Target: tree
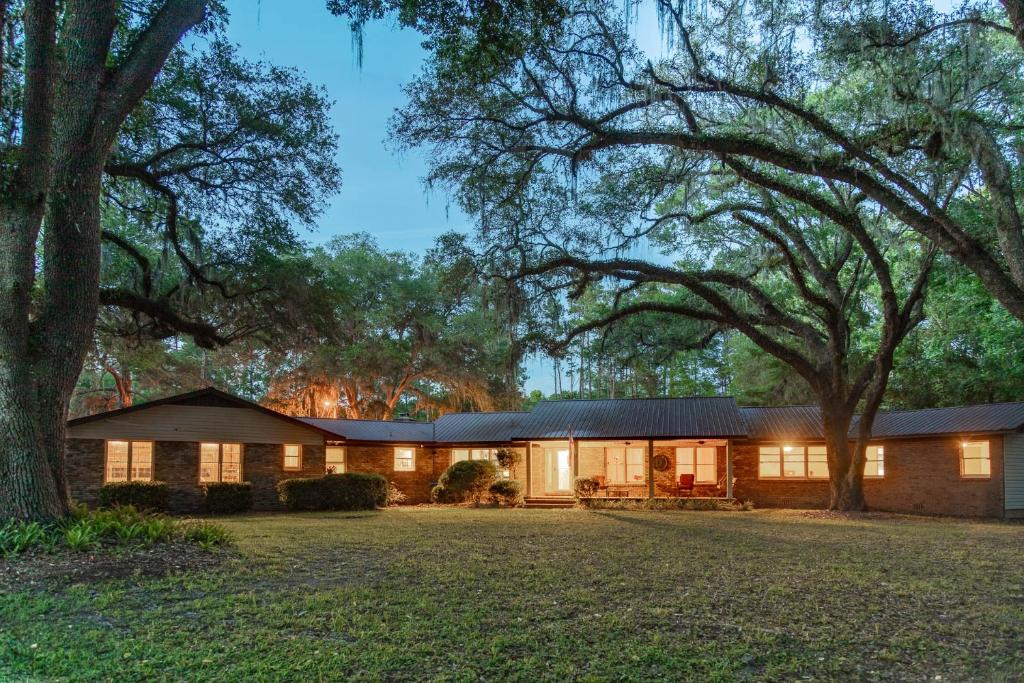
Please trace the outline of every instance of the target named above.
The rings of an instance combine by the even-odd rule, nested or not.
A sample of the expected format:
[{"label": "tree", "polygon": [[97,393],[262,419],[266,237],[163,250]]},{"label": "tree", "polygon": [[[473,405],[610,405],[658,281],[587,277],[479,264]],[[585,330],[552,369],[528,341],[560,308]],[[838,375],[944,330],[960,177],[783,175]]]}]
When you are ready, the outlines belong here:
[{"label": "tree", "polygon": [[514,348],[505,343],[496,313],[485,304],[486,294],[472,272],[451,263],[438,264],[429,257],[422,261],[408,254],[382,250],[367,234],[336,238],[325,248],[316,250],[314,259],[322,275],[322,292],[331,312],[310,323],[308,341],[284,349],[268,397],[272,404],[289,413],[334,417],[390,419],[403,402],[411,399],[416,409],[436,414],[456,409],[488,409],[514,401],[518,394],[518,385],[508,386],[507,366],[519,364]]},{"label": "tree", "polygon": [[[0,180],[4,188],[0,196],[0,434],[0,515],[48,521],[68,514],[64,467],[64,432],[69,398],[91,345],[100,304],[129,311],[160,337],[187,334],[208,347],[225,341],[215,324],[179,313],[178,305],[190,305],[204,288],[219,289],[227,300],[234,291],[219,280],[226,264],[246,250],[266,253],[260,240],[279,244],[283,225],[267,219],[264,234],[244,232],[237,198],[255,194],[256,182],[274,182],[273,171],[293,170],[321,160],[315,155],[283,156],[288,144],[265,147],[248,135],[260,125],[270,128],[288,121],[287,113],[276,119],[260,106],[288,100],[287,74],[254,76],[213,42],[208,61],[189,57],[206,36],[214,36],[223,16],[202,0],[148,0],[143,2],[26,0],[20,3],[0,2],[0,131]],[[100,286],[105,243],[137,266],[135,282],[118,281],[113,288]],[[189,73],[200,78],[228,75],[224,100],[195,79],[189,82]],[[184,275],[175,286],[154,276],[174,258]],[[330,176],[333,164],[309,167],[313,193]],[[100,201],[104,193],[125,215],[111,225]],[[246,237],[207,261],[204,256],[233,233]],[[293,214],[309,196],[301,194],[275,215]],[[196,44],[175,50],[185,33],[199,28]],[[197,222],[198,214],[221,204],[209,222]],[[269,218],[258,212],[276,200],[271,195],[249,218]],[[169,59],[167,77],[151,89]],[[197,247],[206,238],[208,252]],[[233,123],[242,131],[233,138]]]},{"label": "tree", "polygon": [[[874,416],[883,398],[896,347],[921,319],[921,305],[935,253],[855,188],[833,183],[822,193],[814,180],[755,165],[739,147],[693,157],[689,141],[708,138],[704,123],[717,124],[711,114],[694,111],[684,94],[674,91],[672,64],[652,66],[631,44],[625,27],[589,2],[573,8],[560,41],[534,45],[504,73],[483,84],[470,77],[455,84],[431,76],[453,72],[434,63],[410,91],[411,104],[396,120],[396,134],[408,144],[431,144],[436,162],[430,179],[454,185],[467,211],[481,217],[481,233],[490,255],[516,254],[521,265],[516,277],[538,277],[541,292],[565,290],[576,297],[601,280],[615,284],[621,306],[571,332],[574,337],[642,313],[680,316],[735,329],[800,375],[810,386],[821,407],[829,457],[833,508],[862,509],[863,457]],[[775,126],[770,112],[750,111],[747,126],[771,128],[777,147],[798,150],[805,139],[800,131]],[[664,246],[662,259],[635,257],[645,243]],[[894,270],[888,257],[900,252],[909,267]],[[848,434],[859,411],[856,445],[851,449]]]}]

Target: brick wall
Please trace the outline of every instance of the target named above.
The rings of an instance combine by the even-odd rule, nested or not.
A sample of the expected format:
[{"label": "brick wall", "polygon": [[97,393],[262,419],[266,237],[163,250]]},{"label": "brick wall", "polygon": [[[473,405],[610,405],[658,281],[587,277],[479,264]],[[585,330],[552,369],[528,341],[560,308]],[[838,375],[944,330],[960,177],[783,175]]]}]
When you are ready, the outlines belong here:
[{"label": "brick wall", "polygon": [[[1002,437],[989,437],[992,475],[988,480],[963,479],[960,475],[960,438],[948,437],[879,441],[885,448],[885,476],[881,478],[865,478],[864,485],[866,502],[870,509],[918,514],[989,517],[1001,517],[1003,513]],[[824,480],[759,480],[758,475],[758,449],[757,444],[734,444],[735,497],[741,500],[751,500],[759,507],[827,508],[830,494],[828,482]]]},{"label": "brick wall", "polygon": [[415,470],[410,472],[406,471],[394,471],[394,445],[347,445],[346,450],[346,472],[368,472],[380,474],[385,477],[407,496],[407,503],[422,503],[429,502],[431,485],[437,480],[450,461],[450,452],[439,456],[438,451],[443,449],[416,447],[415,452]]},{"label": "brick wall", "polygon": [[[285,472],[283,468],[283,446],[279,444],[243,444],[242,459],[242,477],[253,484],[254,508],[258,510],[280,509],[276,487],[280,479],[321,476],[325,469],[325,446],[304,445],[301,470]],[[168,484],[170,491],[169,505],[173,512],[194,512],[202,510],[204,501],[199,481],[199,444],[195,442],[180,442],[158,441],[154,443],[154,479]],[[105,441],[101,439],[67,439],[67,467],[70,492],[75,501],[96,505],[99,488],[103,485],[105,459]]]}]

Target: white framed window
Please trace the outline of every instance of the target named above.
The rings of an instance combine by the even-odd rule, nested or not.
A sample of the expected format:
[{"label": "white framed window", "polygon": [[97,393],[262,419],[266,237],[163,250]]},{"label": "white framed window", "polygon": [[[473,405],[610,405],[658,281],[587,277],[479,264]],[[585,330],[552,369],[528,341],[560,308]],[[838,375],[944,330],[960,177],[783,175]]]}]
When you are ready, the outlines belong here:
[{"label": "white framed window", "polygon": [[299,444],[283,444],[283,469],[287,471],[302,470],[302,446]]},{"label": "white framed window", "polygon": [[345,448],[337,446],[327,446],[325,452],[325,472],[328,474],[340,474],[346,472],[345,453]]},{"label": "white framed window", "polygon": [[781,454],[782,450],[780,446],[759,446],[759,478],[765,479],[772,478],[781,478],[782,470]]},{"label": "white framed window", "polygon": [[825,445],[784,444],[773,445],[759,446],[758,475],[760,479],[778,479],[799,480],[828,479],[827,451]]},{"label": "white framed window", "polygon": [[991,474],[990,441],[968,441],[961,444],[961,478],[989,478]]},{"label": "white framed window", "polygon": [[113,440],[106,442],[106,461],[104,477],[107,483],[134,481],[153,481],[153,454],[154,446],[152,441],[137,441]]},{"label": "white framed window", "polygon": [[410,447],[395,447],[394,452],[394,471],[415,471],[415,449]]},{"label": "white framed window", "polygon": [[242,482],[242,446],[238,443],[221,443],[205,442],[200,444],[200,464],[199,479],[200,483],[221,482]]},{"label": "white framed window", "polygon": [[875,444],[877,445],[870,445],[866,448],[864,476],[871,478],[880,478],[885,476],[884,446]]},{"label": "white framed window", "polygon": [[717,484],[717,448],[702,446],[700,447],[676,447],[676,480],[678,481],[680,475],[687,474],[694,474],[694,484]]},{"label": "white framed window", "polygon": [[605,451],[606,471],[609,483],[618,484],[643,484],[645,480],[645,464],[644,459],[645,449],[637,447],[606,447]]},{"label": "white framed window", "polygon": [[828,479],[829,475],[827,457],[827,451],[825,445],[809,445],[807,448],[807,477],[810,479]]},{"label": "white framed window", "polygon": [[470,459],[470,449],[453,449],[451,455],[451,461],[453,465],[456,462],[468,460]]}]

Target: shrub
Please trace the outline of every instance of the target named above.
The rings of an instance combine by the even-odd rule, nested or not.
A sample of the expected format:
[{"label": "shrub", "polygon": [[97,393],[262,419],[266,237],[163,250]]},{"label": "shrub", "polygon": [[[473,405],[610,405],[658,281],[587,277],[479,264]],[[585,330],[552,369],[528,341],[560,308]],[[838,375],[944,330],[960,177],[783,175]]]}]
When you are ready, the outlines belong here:
[{"label": "shrub", "polygon": [[492,462],[484,460],[467,460],[454,463],[441,475],[438,486],[442,489],[441,496],[448,502],[456,503],[470,501],[479,506],[481,498],[497,478],[497,468]]},{"label": "shrub", "polygon": [[197,523],[175,519],[162,514],[141,512],[130,506],[118,506],[110,509],[90,511],[77,506],[67,520],[46,526],[35,522],[9,521],[0,526],[0,554],[7,557],[35,549],[51,551],[63,547],[75,551],[89,550],[102,545],[141,545],[182,540],[196,543],[207,549],[230,542],[229,536],[223,528],[210,522]]},{"label": "shrub", "polygon": [[284,480],[278,483],[279,498],[289,510],[358,510],[373,509],[386,506],[388,501],[388,480],[377,474],[350,472],[341,474],[330,474],[322,477]]},{"label": "shrub", "polygon": [[507,471],[512,478],[516,473],[516,468],[522,458],[519,452],[511,448],[501,448],[496,451],[495,456],[498,466],[502,469]]},{"label": "shrub", "polygon": [[498,480],[490,486],[489,491],[492,501],[496,504],[504,504],[513,507],[517,507],[524,504],[523,488],[520,482],[513,480]]},{"label": "shrub", "polygon": [[99,491],[99,507],[104,508],[110,508],[118,506],[131,506],[138,510],[147,510],[161,512],[166,511],[168,507],[169,489],[167,484],[162,482],[120,482],[103,485]]},{"label": "shrub", "polygon": [[600,484],[595,479],[583,477],[575,478],[574,487],[574,495],[576,499],[592,498],[597,492]]},{"label": "shrub", "polygon": [[459,502],[458,500],[455,500],[451,492],[439,483],[432,487],[430,496],[432,502],[440,504],[447,504]]},{"label": "shrub", "polygon": [[400,504],[406,501],[407,497],[393,482],[389,482],[386,503],[387,506],[391,506]]},{"label": "shrub", "polygon": [[239,513],[251,510],[253,505],[253,497],[252,486],[250,482],[215,482],[206,484],[204,488],[205,502],[205,507],[208,512],[219,514]]}]

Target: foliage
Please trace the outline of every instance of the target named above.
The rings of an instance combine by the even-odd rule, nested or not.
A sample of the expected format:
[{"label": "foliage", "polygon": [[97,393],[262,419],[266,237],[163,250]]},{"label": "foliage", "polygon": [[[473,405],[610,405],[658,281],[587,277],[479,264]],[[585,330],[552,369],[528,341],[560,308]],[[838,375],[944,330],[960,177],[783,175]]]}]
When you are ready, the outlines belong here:
[{"label": "foliage", "polygon": [[0,526],[0,556],[9,557],[34,550],[53,552],[63,548],[78,552],[92,550],[100,547],[126,545],[132,546],[179,541],[194,542],[204,549],[230,544],[232,538],[225,529],[217,524],[176,519],[162,514],[142,511],[130,506],[116,506],[109,509],[99,510],[78,509],[71,518],[63,522],[47,525],[38,523],[9,520]]},{"label": "foliage", "polygon": [[340,474],[331,474],[316,478],[306,478],[282,480],[277,486],[281,502],[290,510],[372,510],[387,506],[389,487],[388,480],[381,475],[365,473],[348,472]]},{"label": "foliage", "polygon": [[495,461],[500,469],[509,473],[510,477],[514,479],[516,475],[516,468],[521,462],[523,458],[522,454],[514,448],[499,448],[495,453]]},{"label": "foliage", "polygon": [[489,299],[493,291],[470,268],[447,252],[422,259],[407,253],[382,250],[369,234],[341,236],[311,254],[319,294],[302,325],[310,331],[307,342],[291,341],[277,358],[267,397],[272,406],[291,414],[389,419],[399,411],[436,413],[464,409],[486,409],[513,404],[518,392],[520,354],[503,329],[500,311]]},{"label": "foliage", "polygon": [[401,491],[393,482],[389,482],[386,503],[387,506],[392,506],[401,504],[407,501],[408,496]]},{"label": "foliage", "polygon": [[239,513],[251,510],[253,505],[253,491],[251,482],[211,482],[203,486],[206,511],[215,514]]},{"label": "foliage", "polygon": [[483,496],[498,477],[498,471],[493,462],[486,460],[466,460],[453,463],[440,477],[438,485],[432,493],[432,498],[437,502],[460,503],[469,501],[478,506]]},{"label": "foliage", "polygon": [[518,481],[509,479],[500,479],[491,484],[488,490],[491,500],[495,504],[503,504],[510,507],[518,507],[524,505],[524,496],[522,483]]},{"label": "foliage", "polygon": [[573,491],[575,499],[579,500],[593,497],[597,493],[599,486],[598,481],[592,478],[584,477],[575,478]]},{"label": "foliage", "polygon": [[110,483],[103,485],[99,490],[98,498],[99,506],[103,508],[110,508],[120,506],[131,506],[137,509],[161,512],[168,511],[169,489],[167,483],[155,481],[134,481]]}]

